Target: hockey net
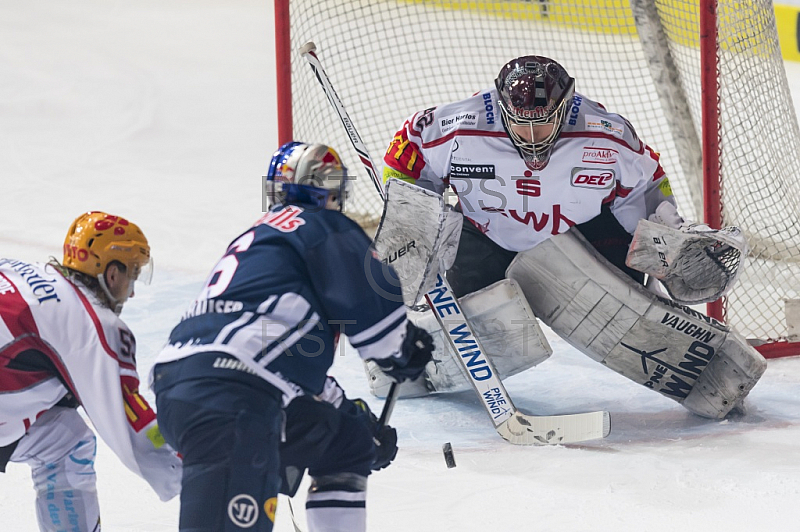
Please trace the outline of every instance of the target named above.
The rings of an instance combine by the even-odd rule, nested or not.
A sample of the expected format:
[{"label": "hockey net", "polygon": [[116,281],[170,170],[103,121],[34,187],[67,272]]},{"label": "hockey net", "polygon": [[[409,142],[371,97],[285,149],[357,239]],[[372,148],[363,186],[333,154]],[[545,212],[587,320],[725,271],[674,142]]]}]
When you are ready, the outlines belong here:
[{"label": "hockey net", "polygon": [[[336,147],[357,179],[349,214],[365,226],[376,223],[383,207],[326,98],[297,49],[311,39],[317,44],[319,56],[380,171],[382,156],[395,131],[412,112],[463,98],[491,86],[501,66],[510,59],[527,54],[547,55],[559,61],[576,79],[576,90],[628,118],[648,145],[659,152],[684,217],[740,226],[746,231],[751,249],[740,282],[714,313],[749,338],[777,341],[796,340],[791,324],[786,321],[785,307],[800,297],[800,159],[800,135],[778,42],[773,6],[770,0],[720,0],[717,9],[717,67],[711,66],[719,96],[701,89],[700,13],[709,0],[561,0],[505,1],[276,0],[276,49],[278,53],[280,141],[293,139],[326,143]],[[703,160],[703,111],[719,134]],[[719,192],[703,185],[703,164],[719,167]],[[710,190],[704,206],[704,187]]]}]

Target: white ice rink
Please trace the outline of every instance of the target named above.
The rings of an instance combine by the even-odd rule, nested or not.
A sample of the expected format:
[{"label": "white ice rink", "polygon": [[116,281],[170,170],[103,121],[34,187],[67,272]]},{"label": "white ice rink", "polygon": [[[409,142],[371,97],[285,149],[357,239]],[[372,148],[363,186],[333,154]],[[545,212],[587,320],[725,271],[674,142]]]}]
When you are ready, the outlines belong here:
[{"label": "white ice rink", "polygon": [[[261,214],[260,179],[276,146],[272,3],[253,0],[139,1],[104,0],[38,1],[0,0],[0,256],[35,261],[59,255],[67,226],[83,210],[106,210],[139,223],[150,240],[157,269],[153,286],[141,287],[122,315],[137,335],[140,375],[146,375],[161,344],[230,240]],[[764,377],[749,396],[749,414],[734,421],[710,421],[693,416],[678,405],[600,366],[550,334],[554,355],[542,365],[506,381],[517,406],[528,413],[551,414],[601,409],[612,412],[612,434],[605,440],[578,446],[514,447],[499,439],[472,393],[400,401],[391,421],[399,430],[401,451],[393,466],[371,477],[368,502],[369,527],[372,532],[517,531],[692,531],[715,532],[800,530],[800,358],[771,361]],[[151,532],[177,530],[178,501],[163,503],[101,443],[97,464],[104,531]],[[28,466],[12,464],[0,480],[0,531],[37,531]],[[366,396],[377,411],[382,404],[369,396],[359,357],[348,351],[336,361],[333,372],[352,396]],[[786,64],[795,101],[800,103],[800,64]],[[284,499],[279,505],[276,532],[293,532]],[[444,442],[452,442],[458,467],[447,470],[440,451]],[[293,505],[303,508],[302,488]]]}]

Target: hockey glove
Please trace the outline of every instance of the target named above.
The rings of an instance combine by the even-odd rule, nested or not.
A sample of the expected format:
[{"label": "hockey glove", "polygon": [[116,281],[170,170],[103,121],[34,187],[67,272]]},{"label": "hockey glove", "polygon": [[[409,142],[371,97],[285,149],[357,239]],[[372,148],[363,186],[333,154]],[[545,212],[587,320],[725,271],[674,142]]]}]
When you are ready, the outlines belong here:
[{"label": "hockey glove", "polygon": [[397,433],[395,429],[387,425],[379,428],[377,418],[372,412],[366,403],[361,399],[354,399],[352,402],[361,412],[360,416],[368,426],[373,436],[373,440],[376,447],[376,456],[372,466],[372,471],[378,471],[386,467],[393,461],[396,456],[398,451],[397,440]]},{"label": "hockey glove", "polygon": [[399,383],[408,380],[415,380],[422,374],[426,365],[431,359],[434,346],[432,337],[423,329],[416,326],[409,321],[407,325],[407,331],[401,349],[401,356],[384,359],[374,360],[389,377]]},{"label": "hockey glove", "polygon": [[664,201],[659,204],[654,213],[647,217],[649,221],[675,229],[680,229],[685,221],[678,212],[676,206],[668,201]]},{"label": "hockey glove", "polygon": [[691,305],[714,301],[726,294],[735,283],[743,263],[742,258],[748,254],[746,239],[738,227],[727,227],[720,230],[714,230],[704,224],[684,223],[678,230],[640,219],[626,258],[626,265],[636,270],[643,272],[660,281],[672,299],[686,305]]}]

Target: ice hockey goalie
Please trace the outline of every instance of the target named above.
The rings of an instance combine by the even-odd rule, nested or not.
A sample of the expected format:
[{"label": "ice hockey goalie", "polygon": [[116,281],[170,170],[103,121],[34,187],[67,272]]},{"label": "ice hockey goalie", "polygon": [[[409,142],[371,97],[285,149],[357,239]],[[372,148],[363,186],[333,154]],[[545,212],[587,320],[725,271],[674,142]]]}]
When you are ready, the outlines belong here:
[{"label": "ice hockey goalie", "polygon": [[[675,401],[699,416],[720,419],[740,405],[766,369],[766,361],[733,329],[680,302],[652,292],[607,261],[575,228],[550,238],[530,250],[518,253],[507,269],[505,280],[459,298],[464,312],[503,378],[537,365],[549,357],[551,350],[537,322],[537,318],[583,353],[620,374]],[[454,239],[443,247],[450,250],[459,239],[448,226],[448,211],[437,195],[399,181],[392,181],[387,188],[388,200],[384,220],[375,242],[378,253],[404,265],[400,268],[407,306],[418,304],[430,281],[422,272],[436,272],[449,267],[453,259],[442,260],[439,243]],[[468,385],[457,360],[445,342],[430,311],[410,314],[417,324],[431,330],[438,348],[424,378],[400,388],[406,397],[466,389]],[[703,291],[678,291],[688,297],[717,297],[733,283],[738,267],[722,269],[719,258],[709,251],[698,267],[706,272]],[[374,365],[366,367],[374,395],[383,396],[390,383]],[[715,251],[739,242],[722,234],[723,244],[715,241],[710,231],[703,231],[704,246]],[[684,251],[688,246],[681,244],[676,248],[663,248],[671,263],[686,263]],[[643,220],[644,228],[674,237],[681,230]],[[419,205],[411,217],[392,212],[392,203]],[[659,251],[639,246],[630,247],[639,254],[637,266],[648,256],[658,257]],[[402,257],[390,250],[407,246],[413,240],[421,253],[408,252]],[[692,250],[703,248],[690,229],[680,242],[693,242]],[[636,233],[640,238],[651,238],[645,230]],[[676,278],[674,267],[669,274]]]}]

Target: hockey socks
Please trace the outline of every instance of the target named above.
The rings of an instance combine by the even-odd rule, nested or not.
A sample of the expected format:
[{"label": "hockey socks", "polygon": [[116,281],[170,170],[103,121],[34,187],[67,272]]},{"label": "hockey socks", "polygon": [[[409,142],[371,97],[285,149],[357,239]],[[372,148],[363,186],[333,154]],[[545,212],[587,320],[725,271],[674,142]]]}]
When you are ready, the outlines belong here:
[{"label": "hockey socks", "polygon": [[306,500],[306,514],[309,532],[366,532],[366,488],[367,478],[353,473],[342,473],[314,478]]}]

